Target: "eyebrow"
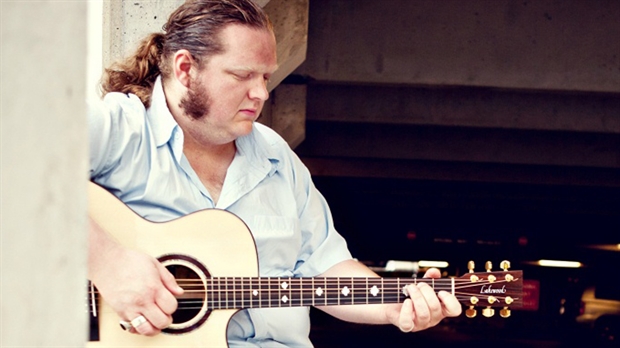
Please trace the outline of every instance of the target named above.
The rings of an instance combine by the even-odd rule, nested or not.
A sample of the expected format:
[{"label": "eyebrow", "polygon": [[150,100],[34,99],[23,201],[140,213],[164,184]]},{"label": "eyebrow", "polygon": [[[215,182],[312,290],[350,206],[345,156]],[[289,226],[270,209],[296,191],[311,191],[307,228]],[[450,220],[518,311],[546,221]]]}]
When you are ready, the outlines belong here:
[{"label": "eyebrow", "polygon": [[[254,72],[258,72],[258,70],[254,68],[247,66],[237,66],[239,67],[234,67],[227,70],[232,71],[241,71]],[[280,66],[276,64],[273,70],[269,69],[271,70],[265,73],[272,74],[280,68]]]}]

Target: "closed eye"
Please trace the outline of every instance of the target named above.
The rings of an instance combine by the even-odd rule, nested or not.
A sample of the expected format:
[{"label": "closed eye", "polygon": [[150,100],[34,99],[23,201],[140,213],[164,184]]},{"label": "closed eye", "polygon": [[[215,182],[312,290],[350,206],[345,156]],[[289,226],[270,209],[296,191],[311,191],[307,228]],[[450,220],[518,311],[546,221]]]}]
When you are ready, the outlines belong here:
[{"label": "closed eye", "polygon": [[234,77],[240,80],[246,80],[251,78],[252,77],[252,73],[233,73]]}]

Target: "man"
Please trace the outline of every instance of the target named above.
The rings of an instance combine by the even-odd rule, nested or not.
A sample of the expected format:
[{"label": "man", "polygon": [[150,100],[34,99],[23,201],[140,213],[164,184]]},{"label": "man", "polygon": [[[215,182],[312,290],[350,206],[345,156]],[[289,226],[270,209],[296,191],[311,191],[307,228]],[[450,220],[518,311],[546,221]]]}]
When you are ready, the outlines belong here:
[{"label": "man", "polygon": [[[206,208],[225,209],[239,216],[249,227],[256,241],[261,276],[306,277],[356,276],[376,277],[372,271],[352,259],[345,242],[335,230],[328,206],[313,184],[308,171],[295,154],[275,132],[255,122],[268,96],[266,83],[277,68],[276,44],[272,26],[262,9],[249,0],[193,0],[184,4],[171,15],[163,33],[151,35],[143,42],[134,56],[108,70],[102,85],[105,95],[102,104],[92,107],[89,113],[91,144],[91,180],[109,190],[140,215],[151,221],[166,221]],[[176,296],[183,293],[172,275],[153,258],[118,244],[95,224],[91,222],[90,239],[89,276],[104,298],[132,333],[154,336],[171,323],[171,315],[177,307]],[[461,306],[454,296],[446,292],[435,293],[427,284],[407,285],[408,300],[401,304],[318,307],[333,316],[352,322],[395,325],[405,332],[421,330],[435,325],[445,317],[460,315]],[[227,334],[229,346],[310,346],[308,307],[271,309],[251,309],[240,311],[231,319]],[[433,268],[426,276],[438,278],[439,272]]]}]

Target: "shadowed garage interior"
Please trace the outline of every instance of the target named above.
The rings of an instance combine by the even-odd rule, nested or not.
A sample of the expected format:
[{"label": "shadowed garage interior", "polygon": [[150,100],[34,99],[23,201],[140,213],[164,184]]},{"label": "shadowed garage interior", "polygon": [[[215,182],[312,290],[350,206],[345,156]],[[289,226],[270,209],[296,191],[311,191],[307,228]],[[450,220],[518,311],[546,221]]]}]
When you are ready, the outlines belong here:
[{"label": "shadowed garage interior", "polygon": [[[362,327],[339,322],[314,311],[312,335],[317,347],[346,346],[399,346],[409,344],[499,343],[517,347],[554,347],[581,340],[594,343],[594,333],[576,326],[581,294],[586,287],[614,276],[620,257],[620,45],[615,37],[620,30],[620,2],[552,1],[310,0],[307,59],[272,93],[272,104],[281,103],[288,90],[296,90],[295,104],[306,117],[293,127],[300,136],[292,145],[314,175],[315,183],[330,204],[337,229],[345,236],[355,257],[380,270],[388,260],[444,260],[450,264],[443,270],[446,276],[460,276],[467,272],[467,262],[473,259],[479,272],[489,259],[497,270],[500,260],[510,260],[514,269],[524,270],[524,279],[528,281],[528,308],[513,311],[510,318],[461,317],[447,320],[435,328],[416,335],[405,335],[389,327]],[[535,264],[542,259],[579,261],[582,268],[545,268]]]}]

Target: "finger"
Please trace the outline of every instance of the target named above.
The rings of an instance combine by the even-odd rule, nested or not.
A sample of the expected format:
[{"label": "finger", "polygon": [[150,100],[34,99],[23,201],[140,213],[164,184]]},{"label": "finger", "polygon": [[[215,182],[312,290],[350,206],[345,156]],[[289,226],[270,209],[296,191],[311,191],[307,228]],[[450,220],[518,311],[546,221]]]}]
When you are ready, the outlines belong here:
[{"label": "finger", "polygon": [[173,294],[178,296],[183,294],[184,290],[177,283],[174,277],[162,264],[158,262],[157,265],[160,275],[162,282],[167,289]]},{"label": "finger", "polygon": [[403,303],[400,314],[398,324],[399,329],[403,332],[407,333],[412,331],[415,327],[413,319],[414,315],[413,304],[412,300],[408,298]]},{"label": "finger", "polygon": [[456,317],[460,315],[462,311],[462,307],[460,303],[456,298],[456,297],[449,293],[445,291],[440,291],[437,295],[442,304],[442,312],[444,316],[451,317]]},{"label": "finger", "polygon": [[437,296],[434,289],[426,283],[419,283],[418,287],[425,301],[426,308],[427,308],[430,315],[429,320],[429,325],[432,326],[436,325],[443,317],[443,311],[442,304]]},{"label": "finger", "polygon": [[[148,321],[153,328],[158,331],[167,328],[172,323],[172,319],[171,315],[164,313],[158,306],[154,305],[149,307],[143,311],[144,316],[148,319]],[[139,329],[138,332],[142,333]]]},{"label": "finger", "polygon": [[175,296],[167,289],[162,287],[155,293],[154,301],[157,306],[163,313],[169,316],[177,310],[178,306],[178,302]]},{"label": "finger", "polygon": [[430,268],[425,272],[424,277],[425,278],[440,278],[441,276],[441,272],[436,268]]},{"label": "finger", "polygon": [[429,325],[431,314],[423,294],[419,287],[415,285],[409,285],[407,289],[409,296],[412,301],[413,309],[414,313],[413,318],[413,323],[416,330],[421,330],[427,328]]},{"label": "finger", "polygon": [[435,293],[434,289],[427,284],[423,283],[420,283],[411,287],[411,289],[408,288],[413,303],[414,311],[414,323],[416,331],[428,328],[437,324],[443,317],[441,304]]},{"label": "finger", "polygon": [[156,295],[155,300],[154,298],[155,303],[159,308],[164,315],[169,316],[176,311],[178,307],[178,303],[175,297],[166,289],[161,289]]}]

